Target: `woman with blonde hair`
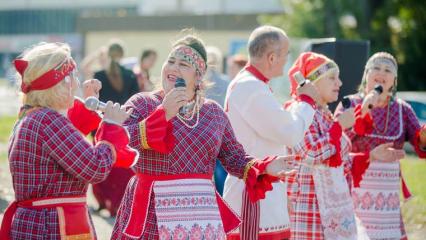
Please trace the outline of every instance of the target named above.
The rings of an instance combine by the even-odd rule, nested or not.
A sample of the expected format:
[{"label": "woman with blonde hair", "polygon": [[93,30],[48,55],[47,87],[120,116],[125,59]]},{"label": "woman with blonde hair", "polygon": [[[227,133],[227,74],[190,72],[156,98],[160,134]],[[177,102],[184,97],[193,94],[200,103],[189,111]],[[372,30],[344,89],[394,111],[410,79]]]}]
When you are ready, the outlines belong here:
[{"label": "woman with blonde hair", "polygon": [[[242,145],[238,143],[226,114],[218,104],[211,100],[202,98],[204,78],[207,67],[206,49],[200,39],[192,35],[187,35],[176,42],[162,68],[162,90],[156,92],[135,94],[126,104],[129,109],[133,109],[138,118],[129,120],[125,124],[131,135],[131,146],[139,149],[140,157],[134,168],[136,175],[130,181],[119,210],[111,239],[226,239],[225,233],[237,228],[240,220],[223,201],[215,190],[212,180],[216,159],[220,160],[227,171],[245,181],[251,200],[255,201],[265,197],[265,192],[272,189],[271,182],[278,179],[269,175],[281,176],[285,157],[275,158],[271,157],[261,161],[246,155]],[[146,136],[146,128],[153,124],[153,118],[167,127],[169,131],[157,132],[156,136]],[[170,145],[163,147],[157,145],[165,140],[170,140]],[[186,89],[182,85],[182,78],[186,83]]]},{"label": "woman with blonde hair", "polygon": [[[72,60],[70,46],[62,43],[39,43],[25,52],[13,62],[21,80],[21,90],[23,94],[23,105],[9,141],[8,157],[16,200],[6,209],[0,231],[0,240],[15,239],[97,239],[86,204],[86,195],[88,184],[103,181],[113,166],[131,167],[137,157],[137,152],[128,146],[129,141],[128,132],[120,125],[130,115],[117,104],[108,101],[103,119],[96,113],[87,110],[82,102],[74,99],[78,85],[76,63]],[[97,80],[88,80],[83,85],[84,97],[96,96],[101,86]],[[98,127],[95,147],[85,139],[84,135]]]},{"label": "woman with blonde hair", "polygon": [[[362,152],[367,152],[381,144],[388,144],[397,149],[402,149],[405,142],[409,141],[413,146],[419,158],[426,158],[426,126],[421,126],[411,106],[397,96],[397,73],[398,67],[396,59],[390,54],[385,52],[378,52],[371,56],[366,64],[358,95],[354,94],[349,97],[351,107],[355,107],[356,118],[355,125],[351,128],[347,129],[346,134],[351,138],[353,151]],[[354,204],[355,212],[365,227],[370,239],[407,239],[400,209],[400,186],[402,185],[404,199],[410,198],[410,194],[401,173],[399,158],[389,163],[389,159],[381,158],[380,161],[372,162],[366,171],[365,177],[360,184],[360,188],[352,188],[352,197]],[[335,114],[340,115],[343,109],[341,103],[337,108]],[[376,91],[378,85],[384,90],[380,93]]]}]

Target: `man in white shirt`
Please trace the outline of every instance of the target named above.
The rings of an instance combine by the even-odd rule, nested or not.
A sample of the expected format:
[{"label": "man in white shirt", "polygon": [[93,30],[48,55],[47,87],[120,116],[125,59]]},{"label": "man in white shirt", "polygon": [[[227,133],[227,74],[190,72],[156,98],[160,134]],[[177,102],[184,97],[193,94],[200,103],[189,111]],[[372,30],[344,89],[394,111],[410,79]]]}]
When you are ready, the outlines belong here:
[{"label": "man in white shirt", "polygon": [[[248,64],[231,82],[228,88],[225,103],[225,108],[237,138],[248,154],[258,158],[263,158],[273,155],[287,155],[285,146],[293,146],[302,140],[313,119],[314,113],[315,101],[317,94],[313,85],[309,82],[298,88],[299,104],[290,111],[286,111],[273,95],[268,83],[269,79],[283,75],[283,68],[287,60],[289,45],[289,39],[283,30],[272,26],[261,26],[254,30],[250,36],[248,44],[249,58]],[[278,182],[273,184],[273,190],[266,194],[266,198],[256,203],[251,203],[246,193],[243,180],[228,175],[224,189],[224,198],[231,207],[235,211],[242,217],[241,227],[228,235],[228,239],[236,239],[249,240],[286,239],[290,237],[289,218],[287,203],[286,183]]]}]

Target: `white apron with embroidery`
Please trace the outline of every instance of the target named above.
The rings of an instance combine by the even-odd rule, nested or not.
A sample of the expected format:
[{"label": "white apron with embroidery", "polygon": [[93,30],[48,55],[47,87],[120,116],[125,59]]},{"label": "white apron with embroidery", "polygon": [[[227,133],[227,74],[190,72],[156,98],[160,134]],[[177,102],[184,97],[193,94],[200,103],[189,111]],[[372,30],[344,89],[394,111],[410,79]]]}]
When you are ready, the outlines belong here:
[{"label": "white apron with embroidery", "polygon": [[154,182],[153,190],[155,194],[155,208],[157,220],[159,236],[160,240],[179,239],[226,239],[219,210],[217,203],[214,187],[211,180],[203,179],[178,179],[180,180],[158,181]]},{"label": "white apron with embroidery", "polygon": [[325,239],[357,239],[357,232],[352,200],[350,196],[348,184],[346,178],[344,177],[343,166],[338,167],[336,168],[320,165],[312,168],[315,188],[320,214]]},{"label": "white apron with embroidery", "polygon": [[352,191],[352,195],[354,203],[355,212],[362,222],[366,229],[368,234],[371,239],[401,239],[401,215],[399,202],[400,178],[400,167],[399,162],[389,163],[383,163],[374,161],[370,163],[370,165],[365,174],[359,188],[354,188]]}]

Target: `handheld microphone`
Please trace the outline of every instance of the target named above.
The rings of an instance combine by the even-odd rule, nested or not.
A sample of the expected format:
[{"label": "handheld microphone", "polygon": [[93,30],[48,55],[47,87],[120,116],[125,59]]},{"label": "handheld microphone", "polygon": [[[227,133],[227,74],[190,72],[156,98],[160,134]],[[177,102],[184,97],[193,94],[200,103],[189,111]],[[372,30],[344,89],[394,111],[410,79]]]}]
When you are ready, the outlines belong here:
[{"label": "handheld microphone", "polygon": [[[94,97],[89,97],[85,99],[84,104],[86,108],[90,110],[95,111],[105,112],[106,105],[107,104]],[[134,119],[137,119],[138,117],[136,115],[132,114],[129,116]]]},{"label": "handheld microphone", "polygon": [[[372,92],[377,94],[379,95],[383,93],[383,87],[379,84],[377,84],[372,91]],[[372,106],[374,105],[370,104],[368,106],[369,109],[371,109],[374,107]]]},{"label": "handheld microphone", "polygon": [[348,96],[344,96],[346,97],[343,97],[342,101],[341,101],[342,103],[342,107],[343,105],[344,109],[347,109],[351,107],[351,102],[349,97]]},{"label": "handheld microphone", "polygon": [[296,81],[300,87],[303,87],[305,84],[307,80],[304,77],[300,71],[299,71],[295,73],[294,72],[293,76]]},{"label": "handheld microphone", "polygon": [[[174,88],[175,86],[175,88],[182,87],[186,87],[186,83],[184,79],[182,78],[177,78],[175,82]],[[187,111],[185,106],[184,106],[179,109],[179,113],[182,115],[185,115]]]}]

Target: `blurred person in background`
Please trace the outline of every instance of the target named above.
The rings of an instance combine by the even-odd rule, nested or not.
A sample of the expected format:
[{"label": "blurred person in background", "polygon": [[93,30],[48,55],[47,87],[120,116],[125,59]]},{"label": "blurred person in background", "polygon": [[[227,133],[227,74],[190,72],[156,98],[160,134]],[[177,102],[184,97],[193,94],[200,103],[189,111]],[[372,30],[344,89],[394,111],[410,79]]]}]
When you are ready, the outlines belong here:
[{"label": "blurred person in background", "polygon": [[[206,97],[214,100],[218,103],[223,107],[226,91],[229,82],[226,75],[222,74],[222,68],[223,62],[222,60],[223,56],[221,51],[217,47],[211,46],[207,46],[206,48],[208,63],[207,62],[208,67],[205,79],[212,85],[207,86],[206,93]],[[227,174],[220,161],[216,161],[216,167],[214,173],[214,178],[216,187],[220,195],[224,194],[223,193],[223,187]]]},{"label": "blurred person in background", "polygon": [[211,46],[207,46],[206,49],[207,53],[208,65],[209,66],[206,73],[205,79],[211,83],[211,85],[207,87],[206,92],[206,97],[210,99],[214,100],[218,103],[223,107],[226,92],[229,82],[226,75],[224,75],[222,71],[223,67],[223,56],[221,51],[217,47]]},{"label": "blurred person in background", "polygon": [[[89,183],[96,183],[104,180],[114,165],[127,168],[134,164],[138,154],[128,146],[129,140],[128,132],[120,125],[130,114],[117,104],[107,103],[103,120],[97,113],[87,110],[82,102],[74,97],[79,86],[76,64],[72,58],[70,47],[62,43],[41,43],[30,48],[14,61],[23,94],[23,104],[9,141],[8,157],[16,200],[6,209],[0,229],[0,240],[39,239],[96,239],[96,235],[86,203],[86,194]],[[83,82],[83,97],[97,97],[101,86],[100,82],[93,79]],[[98,129],[93,146],[84,137],[93,129]]]},{"label": "blurred person in background", "polygon": [[133,70],[133,71],[136,76],[140,92],[148,92],[154,90],[154,85],[151,78],[150,71],[153,67],[154,66],[157,59],[157,54],[156,50],[148,49],[143,51],[141,56],[140,59],[139,66],[135,66]]},{"label": "blurred person in background", "polygon": [[[102,84],[102,88],[99,93],[99,99],[104,102],[111,100],[120,104],[124,104],[131,96],[139,91],[138,85],[135,76],[132,71],[125,68],[118,63],[124,55],[123,45],[118,42],[112,42],[108,48],[108,66],[106,69],[99,71],[94,74],[94,78],[99,80]],[[129,179],[135,174],[131,169],[122,168],[116,167],[118,168],[113,168],[108,177],[103,182],[93,185],[93,192],[95,197],[99,204],[98,210],[107,209],[111,216],[115,216],[119,206]]]},{"label": "blurred person in background", "polygon": [[247,64],[248,60],[246,56],[241,54],[235,54],[237,55],[230,56],[227,61],[227,73],[229,80],[231,80],[232,81],[235,77]]},{"label": "blurred person in background", "polygon": [[[390,54],[385,52],[378,52],[371,56],[366,64],[358,93],[349,96],[351,107],[355,108],[356,118],[355,125],[345,131],[352,141],[352,151],[367,153],[379,145],[386,143],[391,144],[394,149],[402,149],[405,142],[409,141],[413,146],[419,158],[426,158],[426,126],[421,126],[411,106],[397,96],[397,85],[398,67],[396,59]],[[400,165],[401,156],[396,161],[388,162],[388,158],[384,158],[371,162],[359,187],[352,189],[352,196],[354,204],[355,212],[365,227],[370,239],[407,239],[407,237],[402,219],[400,205],[400,184],[402,184],[403,199],[408,199],[411,195],[402,176]],[[336,117],[341,114],[344,108],[340,102],[335,112]],[[382,94],[375,91],[377,84],[383,88]]]},{"label": "blurred person in background", "polygon": [[106,69],[108,64],[108,48],[105,46],[103,46],[89,54],[83,59],[81,64],[82,68],[82,72],[85,79],[89,79],[93,77],[95,72],[97,72],[93,70],[97,67],[99,71],[99,69]]}]

